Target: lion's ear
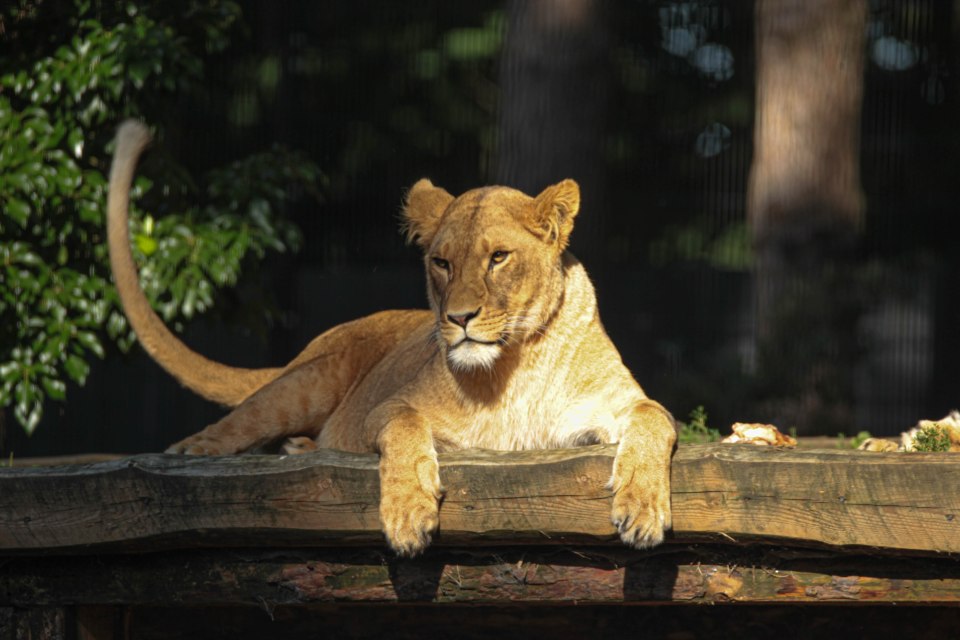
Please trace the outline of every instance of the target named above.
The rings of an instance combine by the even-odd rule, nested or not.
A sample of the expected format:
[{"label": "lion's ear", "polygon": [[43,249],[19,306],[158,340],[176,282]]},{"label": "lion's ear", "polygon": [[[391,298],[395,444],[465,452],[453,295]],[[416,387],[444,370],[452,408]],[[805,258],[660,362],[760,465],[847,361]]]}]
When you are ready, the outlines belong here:
[{"label": "lion's ear", "polygon": [[416,242],[421,248],[426,249],[430,245],[442,215],[454,197],[444,189],[434,186],[429,179],[423,178],[413,185],[407,195],[403,212],[403,227],[408,242]]},{"label": "lion's ear", "polygon": [[534,225],[544,233],[544,238],[549,242],[557,242],[561,251],[567,247],[574,223],[574,219],[579,211],[580,203],[580,192],[578,184],[572,178],[548,187],[534,199]]}]

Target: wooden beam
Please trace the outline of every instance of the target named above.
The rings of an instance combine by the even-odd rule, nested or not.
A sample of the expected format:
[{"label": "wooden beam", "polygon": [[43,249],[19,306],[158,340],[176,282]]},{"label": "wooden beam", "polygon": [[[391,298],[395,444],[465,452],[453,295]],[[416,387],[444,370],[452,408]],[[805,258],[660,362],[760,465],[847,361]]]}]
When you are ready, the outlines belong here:
[{"label": "wooden beam", "polygon": [[[256,547],[381,544],[377,515],[378,489],[376,456],[324,451],[296,456],[239,456],[210,458],[146,455],[95,464],[65,467],[0,469],[0,552],[72,553],[85,550],[150,550],[218,545]],[[688,445],[678,449],[672,465],[673,541],[754,541],[872,548],[931,553],[960,553],[960,457],[948,454],[888,454],[847,451],[796,451],[754,445]],[[617,544],[609,519],[610,493],[605,487],[615,450],[611,445],[568,450],[500,453],[472,451],[441,455],[441,478],[447,491],[441,510],[441,529],[435,545]]]},{"label": "wooden beam", "polygon": [[640,553],[618,548],[511,547],[494,552],[483,549],[436,549],[415,560],[402,560],[371,549],[200,550],[124,555],[7,558],[0,574],[0,606],[51,608],[61,606],[248,606],[266,608],[336,602],[380,603],[415,602],[438,604],[548,603],[615,604],[704,604],[727,603],[778,604],[960,604],[960,566],[953,560],[840,554],[778,547],[724,547],[717,545],[669,545],[656,551]]}]

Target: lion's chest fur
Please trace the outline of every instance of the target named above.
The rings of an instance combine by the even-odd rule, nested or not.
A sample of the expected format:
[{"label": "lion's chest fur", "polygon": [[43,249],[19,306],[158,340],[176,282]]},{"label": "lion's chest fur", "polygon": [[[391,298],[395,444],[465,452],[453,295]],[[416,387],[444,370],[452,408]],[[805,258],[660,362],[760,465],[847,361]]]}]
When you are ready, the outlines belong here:
[{"label": "lion's chest fur", "polygon": [[587,338],[558,335],[524,352],[522,362],[511,372],[508,379],[479,392],[467,386],[454,386],[448,413],[435,429],[437,441],[451,448],[483,448],[501,450],[516,450],[566,447],[599,442],[615,442],[619,440],[631,407],[642,397],[642,391],[622,364],[618,354],[598,325]]},{"label": "lion's chest fur", "polygon": [[437,441],[449,440],[458,448],[482,448],[500,450],[542,449],[573,446],[586,443],[617,441],[620,431],[616,413],[597,396],[571,398],[560,384],[555,384],[551,381],[529,380],[519,384],[494,405],[477,406],[469,402],[459,408],[459,424],[446,423],[447,428],[439,430]]}]

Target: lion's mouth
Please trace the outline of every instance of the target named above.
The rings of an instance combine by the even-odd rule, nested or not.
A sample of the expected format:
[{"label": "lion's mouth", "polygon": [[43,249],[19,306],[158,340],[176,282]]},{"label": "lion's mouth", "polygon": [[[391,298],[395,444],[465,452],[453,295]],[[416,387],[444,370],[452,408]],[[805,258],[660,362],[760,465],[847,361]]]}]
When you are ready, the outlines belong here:
[{"label": "lion's mouth", "polygon": [[477,369],[490,370],[501,353],[501,344],[499,340],[489,341],[466,336],[455,344],[450,346],[447,353],[448,359],[454,369],[462,371]]},{"label": "lion's mouth", "polygon": [[450,349],[455,349],[462,346],[469,345],[476,345],[502,347],[507,345],[509,341],[509,337],[507,334],[503,334],[494,339],[488,340],[479,338],[468,335],[464,335],[460,340],[450,346]]}]

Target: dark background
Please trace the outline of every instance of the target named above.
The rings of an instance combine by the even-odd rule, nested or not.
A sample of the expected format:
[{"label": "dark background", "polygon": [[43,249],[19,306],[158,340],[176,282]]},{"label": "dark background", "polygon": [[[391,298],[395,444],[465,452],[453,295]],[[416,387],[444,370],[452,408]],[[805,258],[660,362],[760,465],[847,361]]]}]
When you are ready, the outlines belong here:
[{"label": "dark background", "polygon": [[[956,126],[960,64],[960,3],[917,0],[871,1],[861,125],[861,172],[867,215],[857,257],[871,284],[863,292],[835,290],[824,308],[862,292],[855,324],[853,356],[840,364],[852,374],[852,390],[839,400],[850,408],[848,425],[778,411],[772,399],[788,394],[757,371],[749,236],[745,220],[745,197],[753,150],[755,50],[751,2],[599,2],[570,29],[534,25],[524,2],[243,0],[244,23],[228,51],[207,58],[205,89],[183,97],[162,146],[196,173],[278,143],[307,153],[324,171],[324,203],[290,211],[306,237],[302,252],[249,265],[242,286],[219,297],[217,313],[189,324],[186,341],[207,356],[240,366],[275,366],[293,357],[315,334],[336,323],[384,308],[425,306],[419,255],[398,234],[398,211],[405,189],[424,175],[455,194],[483,184],[504,183],[533,193],[568,176],[580,181],[584,196],[571,247],[593,275],[605,326],[641,385],[682,419],[698,404],[707,408],[710,425],[726,431],[732,421],[771,421],[804,434],[900,433],[921,418],[938,418],[960,404],[960,243],[951,220],[960,192],[960,132]],[[85,388],[70,388],[68,402],[51,406],[30,439],[10,420],[0,451],[21,456],[97,451],[131,453],[157,450],[217,419],[223,411],[182,390],[136,348],[96,363]],[[792,355],[813,337],[799,325],[783,347],[782,376],[789,380]],[[280,311],[268,323],[259,312],[265,302]]]}]

